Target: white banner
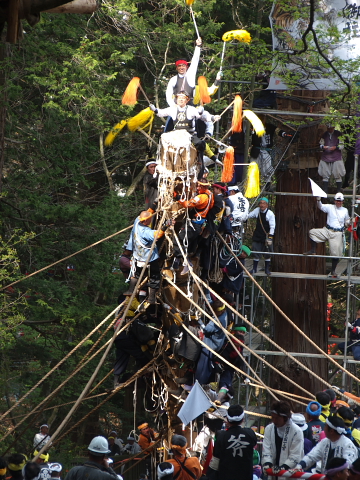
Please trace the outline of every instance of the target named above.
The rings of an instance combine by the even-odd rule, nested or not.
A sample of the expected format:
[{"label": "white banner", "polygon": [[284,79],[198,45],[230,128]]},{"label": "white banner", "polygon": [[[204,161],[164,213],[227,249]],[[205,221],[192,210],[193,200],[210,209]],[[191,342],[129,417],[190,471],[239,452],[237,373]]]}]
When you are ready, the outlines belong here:
[{"label": "white banner", "polygon": [[[319,0],[316,4],[315,20],[313,26],[325,55],[331,60],[337,59],[344,60],[354,60],[360,56],[360,0],[355,0],[351,3],[347,0]],[[272,90],[286,90],[287,86],[281,78],[282,74],[290,74],[296,80],[297,88],[313,90],[331,90],[343,88],[344,84],[334,75],[329,67],[325,67],[314,61],[313,53],[316,49],[311,31],[307,34],[308,51],[299,55],[289,56],[286,65],[279,66],[277,62],[268,87]],[[288,4],[284,2],[274,3],[269,17],[272,30],[273,50],[285,53],[290,53],[297,49],[302,48],[301,38],[309,23],[309,16],[310,8],[307,1],[291,0]],[[349,78],[349,73],[340,70],[344,78]],[[351,72],[357,74],[360,72]]]}]

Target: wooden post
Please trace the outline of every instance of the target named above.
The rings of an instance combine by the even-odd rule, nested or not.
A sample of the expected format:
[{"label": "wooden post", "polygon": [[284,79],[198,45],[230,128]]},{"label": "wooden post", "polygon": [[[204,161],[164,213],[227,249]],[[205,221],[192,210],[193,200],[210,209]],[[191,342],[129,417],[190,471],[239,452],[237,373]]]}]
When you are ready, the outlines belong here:
[{"label": "wooden post", "polygon": [[7,14],[7,31],[6,42],[12,43],[16,43],[18,39],[19,19],[19,0],[11,0],[8,7]]},{"label": "wooden post", "polygon": [[[313,280],[293,279],[285,278],[273,278],[272,283],[273,299],[279,306],[318,346],[327,352],[327,325],[326,318],[327,296],[327,282],[322,280]],[[325,215],[317,207],[315,197],[295,197],[277,196],[275,211],[277,226],[275,236],[275,252],[302,253],[310,249],[309,230],[315,227],[323,227],[326,220]],[[317,164],[319,160],[318,148],[320,135],[319,125],[300,129],[300,141],[294,144],[289,154],[291,168],[277,173],[277,191],[290,192],[311,192],[309,177],[317,179]],[[278,312],[274,312],[274,340],[287,351],[298,352],[310,352],[315,351],[306,340],[298,335],[291,326]],[[273,271],[295,273],[312,273],[325,274],[325,259],[306,257],[291,257],[285,256],[276,256],[272,261]],[[286,358],[275,357],[274,364],[284,373],[311,392],[322,390],[323,386],[316,380]],[[327,381],[328,374],[326,360],[313,359],[308,357],[301,360],[312,370]],[[280,100],[280,109],[306,112],[309,107],[307,104],[291,100]],[[295,97],[313,97],[315,102],[326,96],[324,91],[302,91],[292,92]],[[275,388],[284,385],[280,377],[272,376],[271,386]],[[325,254],[324,244],[318,244],[318,254]],[[320,111],[324,104],[313,106],[314,111]],[[292,120],[287,115],[286,120]]]}]

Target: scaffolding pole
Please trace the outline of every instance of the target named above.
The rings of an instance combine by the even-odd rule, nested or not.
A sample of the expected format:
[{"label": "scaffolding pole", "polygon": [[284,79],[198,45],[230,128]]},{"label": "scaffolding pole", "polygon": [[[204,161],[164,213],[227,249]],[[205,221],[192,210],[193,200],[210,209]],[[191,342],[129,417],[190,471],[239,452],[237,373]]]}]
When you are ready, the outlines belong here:
[{"label": "scaffolding pole", "polygon": [[[354,238],[352,232],[351,232],[349,248],[348,270],[347,273],[347,288],[346,311],[345,343],[344,354],[343,367],[346,368],[347,360],[348,336],[348,328],[347,326],[350,321],[350,306],[351,290],[354,286],[351,280],[352,269],[353,267],[353,261],[352,263],[353,256]],[[354,157],[354,172],[352,204],[351,217],[353,219],[355,214],[357,178],[358,174],[358,157],[357,153]],[[346,380],[345,372],[343,372],[342,377],[342,387],[345,388],[345,384]]]}]

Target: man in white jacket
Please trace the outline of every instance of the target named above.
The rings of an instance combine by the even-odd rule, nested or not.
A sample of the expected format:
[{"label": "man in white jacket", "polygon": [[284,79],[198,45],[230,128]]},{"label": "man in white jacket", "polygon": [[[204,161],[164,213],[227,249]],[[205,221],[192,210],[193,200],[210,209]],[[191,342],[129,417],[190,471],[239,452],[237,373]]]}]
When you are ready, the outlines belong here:
[{"label": "man in white jacket", "polygon": [[290,405],[284,401],[277,401],[272,404],[270,411],[273,423],[266,426],[264,434],[262,456],[262,464],[264,472],[269,468],[279,467],[282,469],[292,469],[298,464],[304,453],[303,447],[304,443],[302,430],[291,420],[291,412]]},{"label": "man in white jacket", "polygon": [[339,457],[345,459],[351,465],[358,457],[358,451],[352,441],[345,436],[346,430],[344,422],[338,416],[329,416],[326,420],[324,432],[325,432],[326,438],[321,441],[300,461],[296,467],[297,470],[307,470],[319,460],[321,463],[321,472],[323,473],[329,460],[335,457]]},{"label": "man in white jacket", "polygon": [[169,106],[172,106],[176,104],[175,95],[181,91],[187,91],[190,95],[191,102],[193,100],[196,80],[196,75],[200,57],[202,41],[200,37],[196,41],[196,45],[190,66],[186,60],[177,60],[175,64],[177,72],[177,75],[174,76],[169,80],[166,91],[166,99]]}]

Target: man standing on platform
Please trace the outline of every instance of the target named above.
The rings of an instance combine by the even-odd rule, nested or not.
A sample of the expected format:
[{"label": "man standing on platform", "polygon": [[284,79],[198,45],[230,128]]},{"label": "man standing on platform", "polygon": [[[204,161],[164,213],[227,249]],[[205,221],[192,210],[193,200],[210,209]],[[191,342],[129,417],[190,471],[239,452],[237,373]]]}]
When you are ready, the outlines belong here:
[{"label": "man standing on platform", "polygon": [[322,154],[318,169],[318,173],[323,179],[323,189],[327,194],[328,190],[329,182],[331,176],[335,177],[337,188],[337,192],[341,192],[342,178],[346,173],[344,163],[342,157],[342,150],[344,145],[340,139],[342,133],[329,124],[327,127],[327,131],[323,134],[320,140],[320,149],[322,150]]},{"label": "man standing on platform", "polygon": [[[252,251],[264,252],[265,262],[265,274],[271,276],[270,265],[271,260],[270,255],[267,255],[266,252],[273,252],[273,239],[276,223],[274,214],[268,207],[269,201],[267,197],[262,197],[259,201],[259,207],[255,208],[248,216],[248,218],[256,218],[257,220],[252,240]],[[254,258],[252,271],[249,273],[257,273],[257,267],[262,255],[261,253],[253,253]]]},{"label": "man standing on platform", "polygon": [[166,91],[166,99],[169,106],[175,105],[174,97],[181,91],[185,91],[189,92],[191,104],[194,97],[194,93],[196,80],[196,76],[201,50],[202,41],[200,37],[196,41],[196,45],[190,66],[186,60],[181,59],[176,61],[175,63],[177,74],[169,80]]},{"label": "man standing on platform", "polygon": [[330,254],[333,258],[331,272],[328,276],[337,277],[336,271],[336,267],[339,261],[339,257],[343,256],[344,244],[344,230],[350,223],[350,219],[348,211],[344,206],[343,208],[344,197],[342,193],[338,192],[335,196],[335,205],[327,204],[322,204],[320,197],[317,197],[317,205],[319,209],[327,214],[327,219],[326,226],[322,228],[317,228],[311,229],[309,233],[311,245],[310,251],[304,253],[304,255],[316,255],[317,243],[321,243],[329,241]]}]

